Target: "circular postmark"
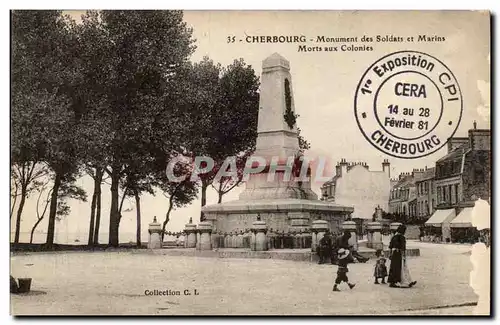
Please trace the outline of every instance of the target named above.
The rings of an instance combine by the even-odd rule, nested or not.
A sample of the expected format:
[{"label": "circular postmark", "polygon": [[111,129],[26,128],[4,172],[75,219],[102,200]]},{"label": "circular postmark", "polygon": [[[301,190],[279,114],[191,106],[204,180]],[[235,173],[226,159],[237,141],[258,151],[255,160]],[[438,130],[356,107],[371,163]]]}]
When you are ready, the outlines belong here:
[{"label": "circular postmark", "polygon": [[359,127],[364,136],[374,147],[391,156],[399,158],[412,159],[426,156],[435,152],[444,146],[449,138],[453,136],[459,125],[462,116],[463,104],[461,91],[457,80],[451,71],[443,62],[432,56],[425,53],[414,51],[402,51],[389,54],[376,61],[365,72],[361,78],[356,90],[354,102],[355,116]]}]

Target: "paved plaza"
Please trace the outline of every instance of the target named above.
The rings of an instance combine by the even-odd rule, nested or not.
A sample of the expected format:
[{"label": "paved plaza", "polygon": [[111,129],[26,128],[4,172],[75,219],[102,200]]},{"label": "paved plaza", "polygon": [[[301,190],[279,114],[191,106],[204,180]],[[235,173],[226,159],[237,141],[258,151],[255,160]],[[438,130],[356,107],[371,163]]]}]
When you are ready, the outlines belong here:
[{"label": "paved plaza", "polygon": [[[350,291],[345,284],[340,285],[341,292],[331,292],[337,266],[271,259],[204,258],[181,256],[151,255],[144,251],[77,253],[35,253],[27,255],[14,255],[11,259],[11,274],[16,277],[33,277],[32,294],[25,296],[11,295],[11,310],[14,315],[30,314],[133,315],[141,314],[190,315],[228,314],[235,315],[355,315],[378,314],[443,314],[452,315],[471,314],[478,297],[469,286],[469,274],[472,268],[469,251],[471,246],[459,245],[441,245],[410,242],[421,249],[421,256],[408,259],[413,278],[419,282],[412,289],[393,289],[385,285],[373,285],[373,260],[365,264],[350,264],[349,278],[358,285]],[[165,290],[180,291],[180,296],[163,296],[145,295],[145,290]],[[184,295],[184,290],[189,290],[190,295]]]}]

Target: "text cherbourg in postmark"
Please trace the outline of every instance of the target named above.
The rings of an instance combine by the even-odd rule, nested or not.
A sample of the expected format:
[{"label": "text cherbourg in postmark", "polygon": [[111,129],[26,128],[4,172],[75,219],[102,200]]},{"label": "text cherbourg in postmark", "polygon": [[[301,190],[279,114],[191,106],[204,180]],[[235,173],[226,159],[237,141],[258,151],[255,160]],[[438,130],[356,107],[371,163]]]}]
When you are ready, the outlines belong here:
[{"label": "text cherbourg in postmark", "polygon": [[491,184],[490,79],[490,13],[485,11],[216,11],[162,10],[11,10],[10,293],[11,315],[282,315],[392,315],[490,315]]}]

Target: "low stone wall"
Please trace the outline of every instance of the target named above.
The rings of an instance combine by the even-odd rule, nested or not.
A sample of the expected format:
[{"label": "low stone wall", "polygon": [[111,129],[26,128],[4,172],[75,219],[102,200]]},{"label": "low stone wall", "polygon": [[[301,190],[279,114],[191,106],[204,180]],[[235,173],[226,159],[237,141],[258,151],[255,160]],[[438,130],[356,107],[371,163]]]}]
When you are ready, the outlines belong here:
[{"label": "low stone wall", "polygon": [[[263,251],[253,251],[246,249],[223,249],[206,251],[193,249],[155,249],[157,250],[141,251],[135,251],[138,253],[142,253],[146,252],[150,254],[174,256],[187,256],[209,258],[244,258],[267,259],[273,259],[299,261],[318,262],[318,255],[313,253],[308,249],[286,249]],[[375,258],[375,250],[367,248],[362,248],[357,252],[364,257],[369,258]],[[421,255],[419,249],[411,248],[407,250],[407,256],[413,257]],[[384,254],[388,257],[389,251],[385,250]]]}]

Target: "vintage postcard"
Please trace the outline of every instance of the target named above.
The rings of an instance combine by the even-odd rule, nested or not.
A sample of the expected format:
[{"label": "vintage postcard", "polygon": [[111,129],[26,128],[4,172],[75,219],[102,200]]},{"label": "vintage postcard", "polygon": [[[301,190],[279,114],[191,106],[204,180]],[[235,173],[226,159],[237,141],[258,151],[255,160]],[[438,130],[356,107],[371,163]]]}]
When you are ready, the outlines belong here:
[{"label": "vintage postcard", "polygon": [[11,66],[10,299],[12,315],[320,315],[490,315],[491,173],[490,91],[490,11],[253,11],[89,10],[85,11],[11,10]]}]

